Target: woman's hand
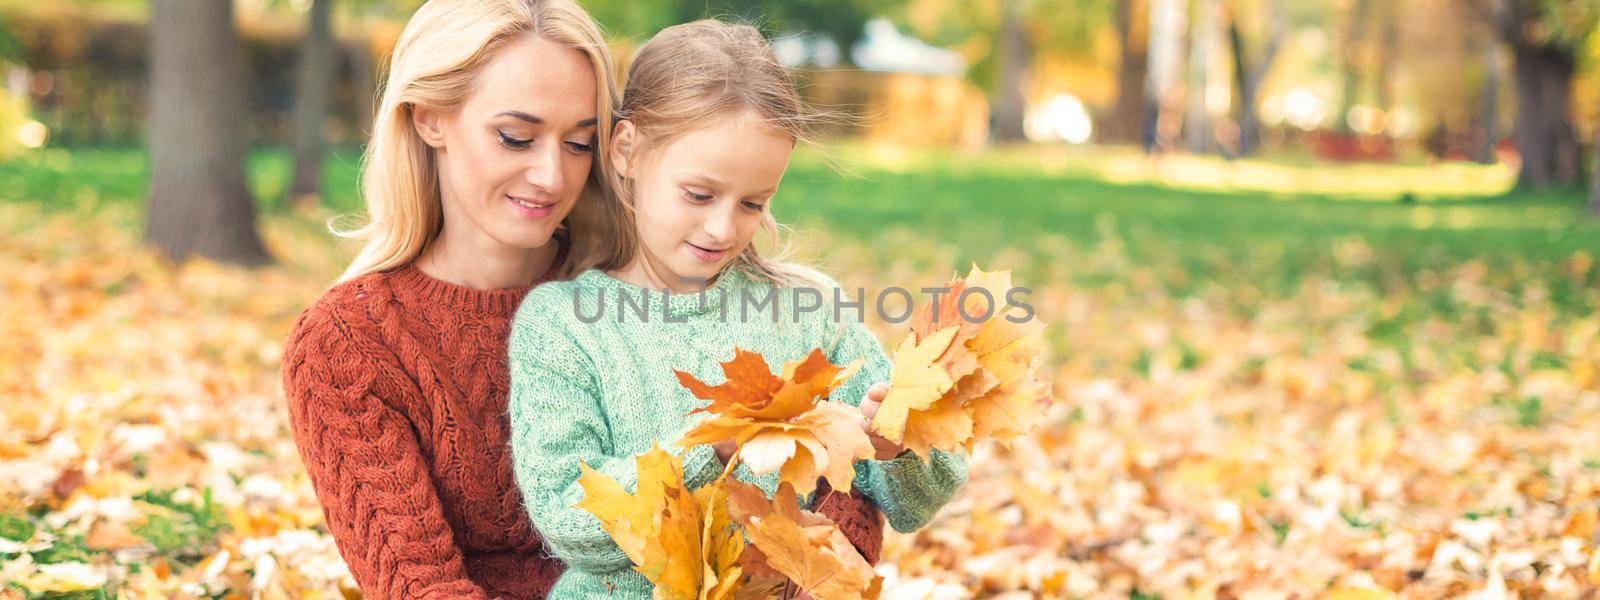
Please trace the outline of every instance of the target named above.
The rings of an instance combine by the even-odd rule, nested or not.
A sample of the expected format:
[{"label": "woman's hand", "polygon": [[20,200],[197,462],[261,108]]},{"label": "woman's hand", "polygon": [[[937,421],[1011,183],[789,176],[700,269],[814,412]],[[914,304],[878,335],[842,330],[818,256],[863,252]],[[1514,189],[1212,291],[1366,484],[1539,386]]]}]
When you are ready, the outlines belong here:
[{"label": "woman's hand", "polygon": [[739,446],[732,440],[723,440],[712,444],[713,449],[721,461],[725,464],[729,462]]},{"label": "woman's hand", "polygon": [[780,594],[779,598],[786,600],[814,600],[813,596],[803,590],[791,580],[786,582],[784,590]]},{"label": "woman's hand", "polygon": [[876,460],[891,460],[905,450],[904,446],[882,437],[871,426],[871,422],[885,397],[889,388],[888,383],[878,383],[869,388],[859,407],[865,418],[860,425],[868,435],[874,447]]}]

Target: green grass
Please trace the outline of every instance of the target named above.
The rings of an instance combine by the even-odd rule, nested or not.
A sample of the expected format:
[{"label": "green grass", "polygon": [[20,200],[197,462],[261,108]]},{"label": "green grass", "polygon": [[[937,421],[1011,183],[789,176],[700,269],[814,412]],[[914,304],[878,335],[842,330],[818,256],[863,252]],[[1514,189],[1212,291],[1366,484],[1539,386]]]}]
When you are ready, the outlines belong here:
[{"label": "green grass", "polygon": [[[1309,275],[1362,282],[1382,292],[1410,286],[1417,275],[1480,260],[1487,269],[1552,270],[1574,256],[1600,257],[1600,221],[1588,215],[1580,194],[1506,195],[1493,188],[1474,196],[1457,193],[1464,187],[1492,186],[1505,179],[1500,167],[1446,166],[1305,165],[1299,162],[1236,161],[1186,157],[1141,178],[1136,156],[1127,149],[1012,148],[972,156],[946,151],[887,151],[857,144],[842,144],[835,158],[850,175],[842,176],[813,153],[797,156],[775,206],[779,220],[836,239],[869,240],[881,261],[905,260],[954,264],[990,260],[1001,252],[1022,252],[1030,260],[1018,261],[1021,274],[1044,279],[1067,272],[1084,286],[1117,282],[1142,265],[1174,295],[1189,295],[1219,286],[1272,296],[1294,294]],[[52,209],[92,208],[104,203],[142,203],[148,182],[146,159],[141,150],[46,150],[0,165],[0,201],[40,203]],[[281,212],[290,163],[282,150],[264,150],[250,155],[250,182],[263,212]],[[328,159],[325,203],[337,212],[359,212],[357,151],[343,148]],[[1597,284],[1595,268],[1575,278],[1536,273],[1557,302],[1587,302],[1580,288]],[[1125,260],[1096,264],[1096,250],[1111,244]],[[1454,303],[1446,289],[1428,309],[1449,315]],[[1224,170],[1246,175],[1221,186],[1215,174]],[[1283,186],[1303,180],[1318,193],[1297,193]]]}]

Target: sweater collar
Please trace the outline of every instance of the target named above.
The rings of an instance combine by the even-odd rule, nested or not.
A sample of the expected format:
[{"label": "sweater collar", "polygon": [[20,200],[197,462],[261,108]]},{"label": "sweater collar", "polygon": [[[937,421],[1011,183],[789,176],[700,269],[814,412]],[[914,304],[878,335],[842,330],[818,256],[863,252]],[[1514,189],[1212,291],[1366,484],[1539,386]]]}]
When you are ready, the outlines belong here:
[{"label": "sweater collar", "polygon": [[[739,295],[756,283],[740,268],[730,268],[723,271],[714,282],[700,293],[672,293],[666,296],[671,315],[675,318],[709,314],[719,311],[724,303],[739,301]],[[659,314],[664,293],[625,282],[597,269],[590,269],[578,275],[573,281],[582,289],[593,290],[609,290],[608,295],[624,295],[638,301],[648,301],[648,309],[653,314]],[[615,308],[617,299],[605,297],[604,302]],[[759,298],[762,291],[754,290]]]},{"label": "sweater collar", "polygon": [[423,302],[432,305],[443,305],[464,312],[509,315],[514,314],[527,293],[535,286],[555,279],[560,272],[566,259],[567,249],[565,244],[561,244],[556,257],[547,270],[533,284],[485,290],[449,282],[432,277],[421,270],[414,261],[392,272],[391,284],[395,290],[406,292]]}]

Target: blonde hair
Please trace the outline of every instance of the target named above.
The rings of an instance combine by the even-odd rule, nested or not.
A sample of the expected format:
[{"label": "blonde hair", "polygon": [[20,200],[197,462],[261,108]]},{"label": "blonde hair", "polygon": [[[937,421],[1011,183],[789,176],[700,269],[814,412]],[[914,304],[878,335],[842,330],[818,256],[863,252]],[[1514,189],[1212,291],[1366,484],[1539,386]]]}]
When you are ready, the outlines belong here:
[{"label": "blonde hair", "polygon": [[[346,231],[332,227],[337,235],[364,240],[364,246],[339,280],[403,266],[415,260],[436,237],[444,223],[434,150],[419,137],[412,124],[412,109],[418,105],[446,111],[463,103],[472,91],[477,74],[499,49],[523,36],[534,35],[583,52],[593,67],[597,86],[598,150],[609,146],[617,97],[614,65],[600,29],[587,12],[571,0],[431,0],[420,7],[408,21],[392,53],[368,145],[363,156],[361,185],[368,219],[358,228]],[[568,248],[563,277],[576,272],[571,266],[589,261],[588,255],[617,253],[603,227],[610,207],[602,188],[609,179],[610,163],[604,152],[599,150],[584,190],[565,223]]]},{"label": "blonde hair", "polygon": [[[812,109],[801,98],[790,70],[782,65],[761,33],[754,26],[705,19],[663,29],[641,47],[628,69],[619,118],[631,122],[637,133],[632,162],[646,164],[654,153],[675,139],[724,118],[749,110],[775,131],[794,140],[797,145],[813,145],[816,126],[834,119],[832,115]],[[817,283],[808,268],[785,262],[792,250],[783,227],[766,211],[761,228],[770,235],[777,249],[774,257],[763,257],[752,243],[732,263],[754,277],[789,287]],[[617,216],[611,236],[624,241],[615,245],[627,255],[595,256],[609,268],[622,268],[640,249],[634,223],[631,185],[613,170],[611,190],[622,209],[609,211]]]}]

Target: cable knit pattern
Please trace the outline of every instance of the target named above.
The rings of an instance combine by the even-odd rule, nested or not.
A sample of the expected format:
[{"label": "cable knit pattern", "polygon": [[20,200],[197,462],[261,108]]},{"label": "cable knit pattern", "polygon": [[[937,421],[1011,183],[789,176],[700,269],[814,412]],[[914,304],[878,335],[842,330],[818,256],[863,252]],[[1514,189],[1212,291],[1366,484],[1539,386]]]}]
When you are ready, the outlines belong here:
[{"label": "cable knit pattern", "polygon": [[[574,506],[584,495],[577,482],[580,462],[611,477],[632,492],[637,482],[633,458],[658,442],[665,450],[682,456],[687,484],[694,489],[712,480],[724,467],[708,444],[684,450],[673,443],[708,414],[688,414],[705,403],[680,386],[672,370],[683,370],[712,385],[724,379],[718,362],[730,359],[735,346],[762,354],[774,370],[821,347],[835,365],[865,360],[857,375],[833,393],[832,399],[858,405],[871,384],[887,380],[890,364],[878,342],[850,311],[836,318],[830,301],[813,313],[793,311],[797,297],[790,288],[776,290],[737,271],[725,272],[705,295],[670,295],[644,290],[592,269],[569,282],[553,282],[531,292],[514,318],[509,341],[511,384],[509,413],[515,476],[531,517],[553,554],[569,565],[552,590],[550,598],[650,598],[652,588],[590,514]],[[859,461],[855,466],[852,494],[813,494],[868,558],[878,558],[882,521],[874,514],[850,508],[870,500],[899,532],[923,527],[966,480],[967,468],[963,455],[941,452],[924,462],[908,452],[890,461]],[[741,465],[733,474],[771,494],[777,489],[777,472],[757,476]],[[745,296],[758,301],[771,293],[774,304],[762,310],[747,310]],[[865,532],[877,532],[869,545],[856,541]],[[813,271],[828,291],[837,284]]]},{"label": "cable knit pattern", "polygon": [[389,272],[366,275],[333,287],[300,317],[287,346],[282,370],[294,437],[336,543],[365,595],[371,598],[543,598],[564,566],[544,553],[513,484],[507,445],[505,339],[511,316],[531,286],[485,292],[433,279],[411,265]]}]

